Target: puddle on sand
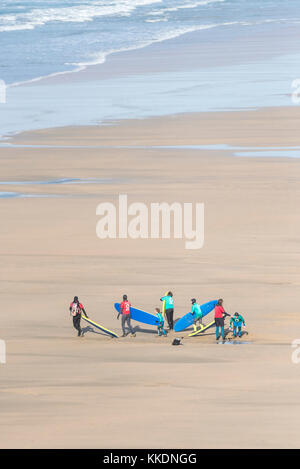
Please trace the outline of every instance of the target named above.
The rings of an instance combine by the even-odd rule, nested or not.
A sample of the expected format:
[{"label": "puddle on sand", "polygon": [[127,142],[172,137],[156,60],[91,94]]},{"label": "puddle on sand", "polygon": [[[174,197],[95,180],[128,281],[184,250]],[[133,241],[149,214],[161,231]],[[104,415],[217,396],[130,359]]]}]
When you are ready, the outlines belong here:
[{"label": "puddle on sand", "polygon": [[59,195],[51,194],[29,194],[14,192],[0,192],[0,199],[15,198],[55,198],[60,197]]},{"label": "puddle on sand", "polygon": [[300,153],[299,149],[295,150],[292,150],[288,148],[287,148],[283,150],[275,150],[253,151],[243,151],[235,152],[235,156],[242,157],[271,157],[271,158],[275,157],[294,158],[298,158],[300,157]]},{"label": "puddle on sand", "polygon": [[218,344],[223,345],[240,345],[244,344],[249,345],[247,344],[251,344],[253,343],[249,341],[235,340],[228,340],[223,343],[223,341],[219,341]]},{"label": "puddle on sand", "polygon": [[[0,185],[18,186],[23,185],[61,185],[88,184],[105,184],[120,183],[121,181],[116,179],[106,178],[57,178],[59,179],[28,181],[29,180],[21,181],[0,181]],[[28,194],[19,192],[5,191],[0,191],[0,199],[15,198],[50,198],[63,197],[67,195],[51,194]]]},{"label": "puddle on sand", "polygon": [[107,183],[108,184],[113,182],[113,179],[97,178],[60,178],[58,179],[49,180],[41,181],[43,180],[31,181],[0,181],[0,185],[45,185],[66,184],[103,184]]}]

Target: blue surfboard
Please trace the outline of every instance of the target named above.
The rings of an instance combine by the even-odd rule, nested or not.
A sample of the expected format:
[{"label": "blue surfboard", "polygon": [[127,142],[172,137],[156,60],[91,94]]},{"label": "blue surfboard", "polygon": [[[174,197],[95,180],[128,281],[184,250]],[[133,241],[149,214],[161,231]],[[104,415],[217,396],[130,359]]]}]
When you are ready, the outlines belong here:
[{"label": "blue surfboard", "polygon": [[[196,317],[190,313],[192,312],[189,312],[177,321],[174,326],[174,331],[179,332],[187,328],[193,324],[195,318]],[[210,313],[214,308],[218,302],[218,300],[212,300],[214,301],[207,302],[200,306],[203,317]]]},{"label": "blue surfboard", "polygon": [[[151,325],[153,325],[157,326],[159,322],[159,321],[157,317],[153,315],[138,309],[131,307],[130,309],[131,319],[135,320],[136,321]],[[114,306],[118,313],[119,311],[120,313],[120,303],[115,303]]]}]

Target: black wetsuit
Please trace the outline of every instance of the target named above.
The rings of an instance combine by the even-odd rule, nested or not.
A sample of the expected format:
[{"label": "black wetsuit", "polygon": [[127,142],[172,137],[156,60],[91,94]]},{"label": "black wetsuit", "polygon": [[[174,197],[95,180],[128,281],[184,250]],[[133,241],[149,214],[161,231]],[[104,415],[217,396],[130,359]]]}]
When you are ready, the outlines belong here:
[{"label": "black wetsuit", "polygon": [[174,310],[173,308],[169,308],[165,310],[165,312],[169,328],[171,331],[173,328],[174,322],[173,320]]},{"label": "black wetsuit", "polygon": [[78,336],[80,336],[82,332],[82,330],[80,324],[81,318],[81,314],[77,314],[76,316],[73,316],[73,324],[74,328],[78,331]]},{"label": "black wetsuit", "polygon": [[[74,316],[73,317],[73,324],[74,328],[78,331],[78,336],[80,336],[82,335],[82,331],[80,323],[81,319],[81,313],[82,313],[87,317],[88,317],[86,313],[84,308],[81,303],[78,303],[78,313]],[[70,311],[71,314],[72,312],[72,310],[73,302],[72,302],[69,309]]]}]

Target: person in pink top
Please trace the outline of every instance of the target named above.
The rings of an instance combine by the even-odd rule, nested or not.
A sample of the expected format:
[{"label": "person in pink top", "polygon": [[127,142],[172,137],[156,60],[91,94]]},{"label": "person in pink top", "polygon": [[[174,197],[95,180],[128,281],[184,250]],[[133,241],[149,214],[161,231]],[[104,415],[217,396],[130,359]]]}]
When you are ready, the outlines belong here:
[{"label": "person in pink top", "polygon": [[227,316],[231,316],[230,314],[226,313],[223,307],[223,299],[219,299],[217,304],[215,307],[215,314],[216,334],[216,340],[219,340],[220,336],[219,332],[219,328],[221,328],[221,331],[222,339],[225,340],[224,323],[224,318]]},{"label": "person in pink top", "polygon": [[131,305],[129,301],[128,300],[127,295],[123,295],[123,300],[121,304],[120,305],[120,311],[117,317],[119,319],[120,313],[122,316],[122,327],[123,335],[120,337],[124,337],[128,334],[126,334],[125,326],[126,322],[132,337],[135,337],[136,335],[131,325],[131,320],[130,309]]}]

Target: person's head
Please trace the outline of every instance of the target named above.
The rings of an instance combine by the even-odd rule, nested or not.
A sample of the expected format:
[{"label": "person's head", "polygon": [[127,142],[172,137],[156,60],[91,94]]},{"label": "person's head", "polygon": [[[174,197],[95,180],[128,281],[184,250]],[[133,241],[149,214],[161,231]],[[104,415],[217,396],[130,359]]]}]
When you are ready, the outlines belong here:
[{"label": "person's head", "polygon": [[170,290],[168,293],[168,296],[173,297],[173,294]]},{"label": "person's head", "polygon": [[237,317],[239,316],[239,313],[237,312],[236,311],[234,315]]},{"label": "person's head", "polygon": [[196,299],[194,297],[192,300],[191,298],[191,303],[194,304],[196,303]]},{"label": "person's head", "polygon": [[126,294],[124,294],[123,297],[123,301],[127,301],[127,299],[128,299]]},{"label": "person's head", "polygon": [[155,308],[155,311],[156,313],[160,313],[160,309],[159,308]]},{"label": "person's head", "polygon": [[73,301],[74,303],[78,303],[79,301],[78,296],[74,296],[74,300]]},{"label": "person's head", "polygon": [[222,306],[223,304],[223,299],[219,299],[218,302],[218,306]]}]

